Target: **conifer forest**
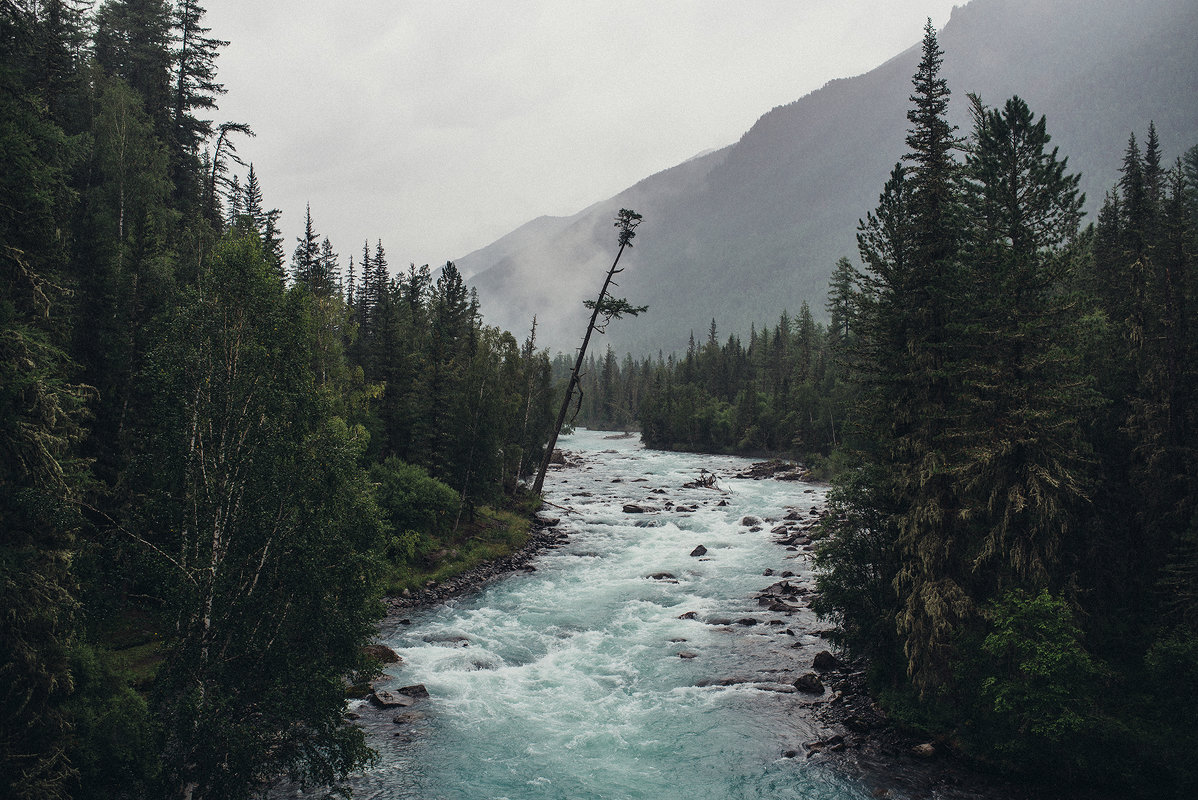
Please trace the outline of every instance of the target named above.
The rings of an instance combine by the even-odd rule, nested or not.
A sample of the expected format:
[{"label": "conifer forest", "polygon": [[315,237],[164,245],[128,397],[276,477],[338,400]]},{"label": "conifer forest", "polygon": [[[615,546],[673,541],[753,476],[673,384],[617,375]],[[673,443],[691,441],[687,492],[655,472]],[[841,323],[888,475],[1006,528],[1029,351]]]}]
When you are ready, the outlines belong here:
[{"label": "conifer forest", "polygon": [[[193,0],[0,0],[0,798],[242,798],[259,796],[282,776],[311,787],[333,786],[377,757],[345,710],[346,689],[378,671],[370,650],[387,597],[418,586],[457,559],[487,559],[521,545],[540,500],[528,488],[558,431],[553,423],[576,358],[538,343],[536,320],[516,334],[483,323],[479,298],[454,264],[402,266],[379,239],[333,243],[320,233],[321,198],[312,197],[300,238],[286,242],[267,176],[237,152],[254,135],[253,120],[218,123],[220,41]],[[638,433],[650,449],[793,458],[832,489],[816,535],[817,610],[833,627],[838,652],[864,666],[872,694],[896,725],[924,733],[984,769],[1037,788],[1040,797],[1198,797],[1198,222],[1198,143],[1160,141],[1151,118],[1127,138],[1118,178],[1087,218],[1077,176],[1052,141],[1053,110],[1012,98],[961,94],[940,75],[945,53],[929,20],[908,103],[905,153],[856,225],[858,252],[831,264],[826,297],[766,317],[747,331],[698,330],[683,353],[623,354],[597,346],[581,360],[570,425]],[[969,109],[967,130],[948,123],[949,106]]]}]

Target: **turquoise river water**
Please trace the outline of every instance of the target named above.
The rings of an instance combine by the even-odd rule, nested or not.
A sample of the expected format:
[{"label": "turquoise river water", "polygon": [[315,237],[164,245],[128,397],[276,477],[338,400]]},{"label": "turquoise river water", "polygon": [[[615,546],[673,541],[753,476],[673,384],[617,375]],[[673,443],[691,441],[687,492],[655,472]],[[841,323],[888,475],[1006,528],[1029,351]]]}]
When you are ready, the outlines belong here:
[{"label": "turquoise river water", "polygon": [[[634,799],[677,800],[848,800],[873,796],[866,785],[843,775],[822,756],[807,759],[804,744],[825,734],[811,712],[812,696],[774,691],[809,669],[813,655],[828,645],[814,632],[826,627],[807,608],[790,616],[763,610],[753,595],[779,579],[762,573],[792,571],[797,582],[811,577],[806,554],[777,545],[769,529],[793,508],[806,517],[824,501],[825,488],[805,483],[734,478],[748,460],[646,450],[635,440],[582,430],[558,442],[576,463],[551,473],[545,497],[575,514],[549,509],[569,539],[536,559],[535,570],[493,582],[480,593],[412,614],[409,622],[384,629],[382,637],[404,660],[389,670],[395,687],[422,682],[431,693],[396,725],[394,713],[355,703],[380,762],[352,782],[355,798],[442,800]],[[716,472],[721,491],[681,488],[703,469]],[[757,532],[741,522],[747,514],[764,519]],[[625,513],[629,502],[651,507],[648,513]],[[721,624],[753,616],[757,625]],[[680,512],[667,508],[666,501],[696,509]],[[709,552],[702,558],[689,555],[701,543]]]}]

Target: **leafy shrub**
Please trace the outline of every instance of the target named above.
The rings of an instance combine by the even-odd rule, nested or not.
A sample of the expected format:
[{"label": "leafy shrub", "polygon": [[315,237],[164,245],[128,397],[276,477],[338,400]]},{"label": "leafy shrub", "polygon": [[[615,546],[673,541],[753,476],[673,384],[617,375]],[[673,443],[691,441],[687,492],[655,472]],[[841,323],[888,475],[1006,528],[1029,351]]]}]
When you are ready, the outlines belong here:
[{"label": "leafy shrub", "polygon": [[376,487],[376,497],[392,532],[388,542],[387,554],[394,561],[412,561],[434,539],[442,537],[451,531],[459,503],[459,495],[444,483],[430,476],[424,468],[406,463],[395,457],[389,457],[385,462],[371,466],[371,479]]},{"label": "leafy shrub", "polygon": [[1007,592],[985,610],[985,631],[961,641],[963,691],[972,692],[976,710],[969,722],[971,744],[981,752],[992,754],[1011,767],[1025,772],[1042,772],[1068,778],[1071,774],[1079,777],[1091,771],[1086,765],[1095,733],[1095,699],[1100,667],[1082,645],[1082,634],[1069,603],[1044,589],[1034,594],[1017,588]]}]

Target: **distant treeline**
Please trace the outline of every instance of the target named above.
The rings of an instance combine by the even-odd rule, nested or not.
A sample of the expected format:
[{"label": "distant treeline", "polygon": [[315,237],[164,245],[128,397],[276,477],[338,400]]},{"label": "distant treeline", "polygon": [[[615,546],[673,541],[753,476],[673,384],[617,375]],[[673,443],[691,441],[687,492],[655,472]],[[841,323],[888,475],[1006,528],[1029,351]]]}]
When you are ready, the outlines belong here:
[{"label": "distant treeline", "polygon": [[776,450],[796,454],[837,474],[816,558],[819,575],[818,611],[838,622],[838,639],[851,654],[868,657],[873,688],[893,717],[985,762],[1087,796],[1198,797],[1198,446],[1198,146],[1169,162],[1150,122],[1142,145],[1133,133],[1126,146],[1119,183],[1107,193],[1095,223],[1081,229],[1078,179],[1050,143],[1047,124],[1016,96],[993,108],[972,96],[973,129],[963,136],[946,122],[950,90],[939,75],[942,54],[929,24],[911,99],[907,151],[858,229],[860,267],[841,259],[829,289],[827,326],[813,323],[806,309],[771,328],[720,344],[714,321],[706,342],[677,357],[618,362],[610,352],[591,366],[581,421],[595,426],[639,427],[650,445],[716,451]]},{"label": "distant treeline", "polygon": [[[646,444],[657,448],[719,453],[777,453],[795,455],[820,468],[843,435],[845,405],[834,329],[814,321],[808,305],[803,304],[796,319],[783,312],[774,327],[751,328],[746,345],[735,333],[721,343],[716,320],[712,321],[703,345],[696,344],[693,332],[686,353],[636,360],[629,354],[618,360],[610,347],[601,359],[588,358],[583,380],[584,395],[575,424],[601,429],[639,429]],[[554,359],[554,375],[559,378],[571,367],[561,354]]]},{"label": "distant treeline", "polygon": [[223,90],[215,74],[221,43],[203,24],[204,8],[189,0],[0,2],[0,796],[7,798],[243,798],[281,774],[326,786],[371,759],[361,730],[343,718],[346,682],[376,668],[360,648],[375,633],[384,579],[459,537],[482,504],[509,502],[518,478],[538,463],[551,421],[548,354],[480,322],[477,303],[451,263],[436,272],[414,266],[392,279],[381,242],[345,266],[311,218],[290,259],[255,169],[236,154],[250,127],[207,120]]}]

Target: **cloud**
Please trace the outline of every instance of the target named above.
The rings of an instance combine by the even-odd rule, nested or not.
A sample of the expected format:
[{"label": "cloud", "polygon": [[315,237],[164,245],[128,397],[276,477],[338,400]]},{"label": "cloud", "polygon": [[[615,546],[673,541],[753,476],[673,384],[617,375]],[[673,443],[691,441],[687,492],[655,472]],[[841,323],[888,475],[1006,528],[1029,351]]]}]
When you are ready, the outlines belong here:
[{"label": "cloud", "polygon": [[359,0],[273,3],[207,0],[207,21],[216,36],[231,40],[218,65],[228,90],[219,118],[250,122],[259,137],[238,147],[256,165],[269,204],[283,208],[285,233],[297,235],[309,200],[316,225],[342,255],[356,250],[364,238],[382,238],[395,264],[441,262],[475,250],[537,215],[567,215],[709,148],[734,142],[764,111],[794,100],[835,77],[861,73],[917,41],[926,16],[943,25],[952,0],[764,0],[748,3],[683,0],[572,2],[529,0],[495,2]]}]

